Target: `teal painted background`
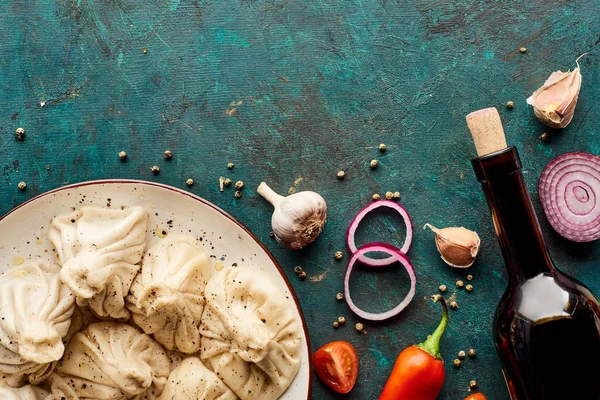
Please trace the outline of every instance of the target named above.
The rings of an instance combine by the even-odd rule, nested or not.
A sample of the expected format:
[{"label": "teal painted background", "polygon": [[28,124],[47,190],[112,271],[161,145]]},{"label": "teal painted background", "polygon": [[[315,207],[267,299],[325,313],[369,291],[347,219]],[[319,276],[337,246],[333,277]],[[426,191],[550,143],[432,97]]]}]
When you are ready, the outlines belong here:
[{"label": "teal painted background", "polygon": [[[347,340],[354,344],[360,357],[359,382],[348,396],[336,396],[316,378],[313,399],[375,399],[385,382],[397,354],[405,347],[422,340],[438,325],[440,306],[425,299],[442,283],[452,287],[457,278],[473,274],[473,293],[457,292],[460,309],[451,312],[450,326],[441,343],[448,376],[440,400],[457,400],[467,395],[468,382],[475,378],[490,400],[509,399],[489,332],[492,315],[505,286],[506,276],[486,203],[471,170],[470,159],[476,155],[463,117],[470,111],[489,106],[499,107],[509,142],[519,147],[527,181],[556,263],[600,294],[600,243],[577,244],[564,241],[551,230],[539,206],[536,184],[543,167],[556,155],[575,150],[600,154],[600,71],[599,67],[600,7],[599,1],[501,1],[229,0],[52,0],[0,0],[0,128],[2,213],[36,195],[65,184],[101,178],[131,178],[155,181],[183,188],[189,176],[197,183],[188,189],[227,210],[260,237],[286,270],[303,307],[314,350],[330,340]],[[419,281],[414,301],[398,318],[383,324],[365,323],[367,335],[356,334],[353,327],[358,320],[343,303],[336,302],[348,256],[344,243],[345,229],[355,213],[370,201],[371,193],[398,190],[415,223],[415,241],[410,253]],[[254,190],[263,179],[278,191],[317,190],[329,203],[329,218],[322,236],[309,248],[296,252],[285,250],[269,237],[271,207]],[[583,84],[574,120],[563,132],[552,132],[552,142],[543,144],[538,137],[545,130],[524,101],[553,70],[573,68],[576,56],[589,52],[581,61]],[[480,233],[483,247],[476,263],[466,271],[453,270],[439,259],[431,232],[420,229],[427,222],[437,226],[463,225]],[[359,304],[380,311],[402,296],[409,280],[401,272],[390,270],[379,273],[358,273],[352,283]],[[392,214],[384,214],[367,221],[360,240],[401,241],[405,231]],[[218,192],[219,175],[246,182],[243,199],[235,200],[232,191]],[[456,370],[450,365],[459,350],[477,349],[477,357]],[[299,281],[291,269],[301,264],[312,280]],[[335,331],[330,323],[340,315],[346,316],[347,325]],[[27,139],[16,143],[13,130],[24,126]],[[174,158],[167,162],[161,155],[165,149],[173,150]],[[333,252],[344,249],[344,261],[335,262]],[[367,166],[373,157],[381,162],[375,171]],[[389,147],[384,155],[375,148],[382,141]],[[127,151],[127,162],[119,162],[117,152]],[[160,176],[151,175],[150,166],[161,166]],[[28,182],[27,191],[17,190],[18,181]],[[346,170],[346,180],[336,180],[336,172]],[[503,108],[507,100],[516,102],[513,111]],[[233,170],[226,169],[227,162],[236,162]]]}]

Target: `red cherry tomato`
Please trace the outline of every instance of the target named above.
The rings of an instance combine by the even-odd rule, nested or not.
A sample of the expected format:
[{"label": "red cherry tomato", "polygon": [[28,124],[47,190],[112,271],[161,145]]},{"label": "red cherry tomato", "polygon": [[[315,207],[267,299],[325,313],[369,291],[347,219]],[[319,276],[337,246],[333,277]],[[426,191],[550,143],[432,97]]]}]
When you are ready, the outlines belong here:
[{"label": "red cherry tomato", "polygon": [[357,354],[354,348],[350,343],[343,341],[335,341],[326,344],[314,353],[313,359],[317,375],[330,387],[335,391],[339,393],[348,393],[353,387],[357,378],[359,364]]}]

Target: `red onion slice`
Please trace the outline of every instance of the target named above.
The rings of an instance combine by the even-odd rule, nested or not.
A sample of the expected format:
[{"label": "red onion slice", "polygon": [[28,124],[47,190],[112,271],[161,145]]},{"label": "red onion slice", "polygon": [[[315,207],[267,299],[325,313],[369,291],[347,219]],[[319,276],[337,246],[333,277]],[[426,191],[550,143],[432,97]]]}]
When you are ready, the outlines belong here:
[{"label": "red onion slice", "polygon": [[548,164],[542,173],[538,185],[539,195],[545,213],[550,223],[557,233],[567,239],[577,242],[590,242],[600,238],[600,157],[588,153],[578,152],[570,152],[557,157]]},{"label": "red onion slice", "polygon": [[[385,243],[370,243],[359,248],[352,256],[348,264],[344,280],[344,289],[346,301],[351,310],[360,317],[367,320],[376,321],[386,320],[400,313],[412,300],[415,294],[416,288],[416,277],[414,268],[407,256],[394,247]],[[401,302],[401,303],[392,309],[382,313],[374,313],[363,311],[354,304],[350,294],[349,281],[352,270],[356,262],[366,253],[375,251],[389,254],[392,259],[401,263],[407,271],[411,281],[411,286],[409,292]]]},{"label": "red onion slice", "polygon": [[[403,246],[399,249],[391,245],[387,245],[395,250],[405,254],[409,251],[412,242],[413,234],[413,230],[412,221],[407,211],[396,202],[385,200],[381,200],[373,202],[359,212],[353,219],[348,228],[346,238],[346,243],[349,250],[354,255],[357,251],[357,247],[355,241],[355,233],[360,223],[368,213],[380,207],[385,207],[390,208],[398,212],[402,217],[406,226],[406,237]],[[384,266],[389,265],[397,260],[392,256],[386,258],[380,259],[373,258],[361,255],[359,259],[360,262],[370,266]]]}]

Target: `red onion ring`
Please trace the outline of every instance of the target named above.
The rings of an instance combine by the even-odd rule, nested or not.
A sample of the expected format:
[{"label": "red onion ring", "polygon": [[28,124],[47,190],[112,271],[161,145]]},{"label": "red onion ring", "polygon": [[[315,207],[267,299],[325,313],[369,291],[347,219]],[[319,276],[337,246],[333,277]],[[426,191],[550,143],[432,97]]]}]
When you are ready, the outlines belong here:
[{"label": "red onion ring", "polygon": [[557,157],[547,165],[541,175],[538,185],[539,196],[546,216],[556,232],[564,238],[577,242],[590,242],[600,238],[600,157],[588,153],[578,152],[570,152]]},{"label": "red onion ring", "polygon": [[[361,247],[354,253],[349,262],[346,271],[344,279],[344,289],[346,301],[351,310],[360,317],[367,320],[378,321],[388,319],[400,313],[412,300],[415,294],[416,288],[416,277],[414,268],[407,256],[394,247],[385,243],[371,243]],[[366,253],[375,251],[389,254],[392,259],[401,263],[407,271],[411,281],[411,286],[409,292],[401,302],[401,303],[392,309],[382,313],[374,313],[363,311],[354,304],[350,294],[349,281],[351,273],[355,263]]]},{"label": "red onion ring", "polygon": [[[360,223],[368,213],[380,207],[385,207],[390,208],[398,212],[402,217],[406,226],[406,237],[403,245],[399,250],[396,246],[389,245],[393,250],[406,254],[409,250],[412,242],[413,234],[413,228],[412,221],[407,211],[396,202],[385,200],[382,200],[373,202],[359,212],[354,218],[347,229],[346,242],[348,248],[352,255],[357,252],[357,247],[355,241],[355,233]],[[362,263],[371,266],[387,266],[398,260],[392,256],[386,258],[380,259],[373,258],[362,255],[358,260]]]}]

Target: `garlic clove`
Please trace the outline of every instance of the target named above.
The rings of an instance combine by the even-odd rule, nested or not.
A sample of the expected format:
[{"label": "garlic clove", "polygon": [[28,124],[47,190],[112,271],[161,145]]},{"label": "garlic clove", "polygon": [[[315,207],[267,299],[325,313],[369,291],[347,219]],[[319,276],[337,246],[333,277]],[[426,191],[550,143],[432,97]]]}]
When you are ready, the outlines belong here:
[{"label": "garlic clove", "polygon": [[527,103],[533,106],[535,114],[539,121],[545,125],[554,128],[564,128],[570,123],[573,117],[581,86],[582,79],[578,62],[579,58],[576,61],[577,67],[572,71],[563,72],[561,71],[554,71],[539,89],[538,89],[527,99]]},{"label": "garlic clove", "polygon": [[428,228],[436,234],[436,246],[443,261],[449,265],[456,268],[466,268],[471,266],[474,262],[478,253],[480,245],[480,239],[477,233],[462,227],[451,227],[440,229],[426,223],[424,228]]},{"label": "garlic clove", "polygon": [[272,229],[274,236],[279,243],[287,248],[295,250],[301,249],[316,239],[322,231],[324,225],[326,220],[327,210],[327,206],[325,200],[318,193],[311,191],[303,191],[295,193],[286,197],[280,195],[273,191],[265,182],[261,183],[256,191],[274,206],[274,211],[271,220]]}]

